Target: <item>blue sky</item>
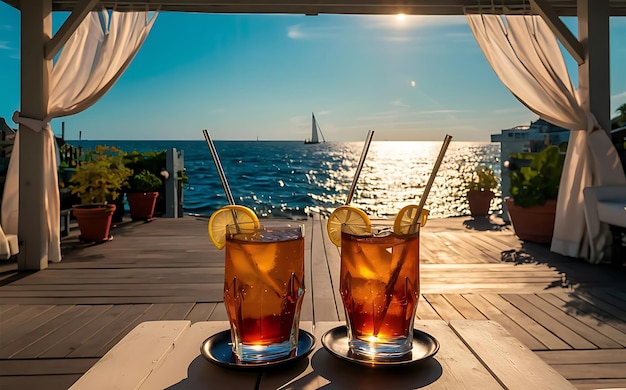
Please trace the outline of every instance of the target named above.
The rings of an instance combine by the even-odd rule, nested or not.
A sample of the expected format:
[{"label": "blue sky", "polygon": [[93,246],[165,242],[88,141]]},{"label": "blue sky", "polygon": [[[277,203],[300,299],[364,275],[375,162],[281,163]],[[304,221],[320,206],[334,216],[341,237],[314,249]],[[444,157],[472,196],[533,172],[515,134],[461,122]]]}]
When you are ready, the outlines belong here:
[{"label": "blue sky", "polygon": [[[326,139],[333,141],[361,141],[370,128],[376,131],[375,140],[442,140],[447,132],[458,141],[490,141],[489,135],[538,118],[519,103],[499,81],[479,50],[464,17],[426,17],[408,16],[402,21],[393,16],[208,15],[204,14],[160,13],[144,45],[129,68],[107,95],[86,111],[51,122],[54,132],[60,136],[61,121],[65,121],[67,139],[77,139],[80,130],[84,139],[101,140],[129,139],[203,140],[201,129],[208,129],[214,139],[278,139],[300,140],[310,137],[311,111],[315,113]],[[0,115],[8,120],[19,107],[19,12],[0,1]],[[626,20],[611,19],[611,93],[612,111],[626,101],[626,73],[623,66],[626,58]],[[55,13],[52,18],[55,32],[68,14]],[[573,79],[577,78],[571,57],[565,54]],[[575,19],[565,21],[575,32]]]}]

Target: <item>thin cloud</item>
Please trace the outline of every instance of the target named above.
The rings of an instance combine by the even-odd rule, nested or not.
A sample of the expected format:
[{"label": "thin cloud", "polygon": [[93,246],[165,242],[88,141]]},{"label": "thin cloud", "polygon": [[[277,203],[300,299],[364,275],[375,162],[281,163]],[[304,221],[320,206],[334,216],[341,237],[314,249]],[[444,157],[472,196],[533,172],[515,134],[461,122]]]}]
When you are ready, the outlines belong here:
[{"label": "thin cloud", "polygon": [[390,102],[390,105],[400,107],[409,107],[408,105],[404,103],[401,99],[397,99]]},{"label": "thin cloud", "polygon": [[365,116],[357,117],[356,120],[359,121],[373,121],[388,120],[392,118],[396,118],[398,115],[398,111],[393,110],[391,111],[387,111],[375,113],[370,113],[369,115]]},{"label": "thin cloud", "polygon": [[494,110],[492,111],[496,114],[511,114],[524,113],[528,112],[528,109],[520,103],[520,105],[516,107],[503,108]]},{"label": "thin cloud", "polygon": [[287,37],[291,39],[332,39],[339,35],[346,35],[342,31],[340,27],[328,26],[312,26],[305,24],[295,24],[297,25],[287,26]]},{"label": "thin cloud", "polygon": [[430,110],[418,112],[421,114],[427,115],[440,114],[454,114],[472,112],[468,110],[443,109],[439,110]]},{"label": "thin cloud", "polygon": [[296,25],[292,26],[287,27],[287,36],[292,39],[301,39],[306,38],[306,34],[302,31],[302,25]]},{"label": "thin cloud", "polygon": [[7,50],[12,48],[9,46],[9,42],[7,41],[0,41],[0,49],[2,49]]}]

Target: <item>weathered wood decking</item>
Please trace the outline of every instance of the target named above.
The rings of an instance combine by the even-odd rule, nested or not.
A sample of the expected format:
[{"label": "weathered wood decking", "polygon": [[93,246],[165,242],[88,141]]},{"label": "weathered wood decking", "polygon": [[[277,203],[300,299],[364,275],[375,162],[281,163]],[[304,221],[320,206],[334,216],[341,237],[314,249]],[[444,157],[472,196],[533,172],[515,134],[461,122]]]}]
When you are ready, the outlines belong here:
[{"label": "weathered wood decking", "polygon": [[[78,242],[75,231],[62,242],[65,260],[37,273],[17,273],[15,263],[0,264],[0,388],[58,389],[67,388],[137,324],[149,320],[182,319],[197,321],[227,319],[222,303],[223,253],[213,248],[206,235],[206,221],[187,217],[181,219],[159,219],[148,224],[132,222],[121,224],[114,230],[114,241],[100,245],[83,245]],[[421,319],[494,319],[580,389],[626,386],[626,271],[604,266],[596,266],[550,253],[546,246],[520,242],[508,228],[469,218],[430,220],[421,234],[421,298],[417,316]],[[325,237],[325,221],[314,215],[306,221],[307,253],[307,293],[302,315],[303,320],[328,321],[345,319],[338,292],[339,251]]]}]

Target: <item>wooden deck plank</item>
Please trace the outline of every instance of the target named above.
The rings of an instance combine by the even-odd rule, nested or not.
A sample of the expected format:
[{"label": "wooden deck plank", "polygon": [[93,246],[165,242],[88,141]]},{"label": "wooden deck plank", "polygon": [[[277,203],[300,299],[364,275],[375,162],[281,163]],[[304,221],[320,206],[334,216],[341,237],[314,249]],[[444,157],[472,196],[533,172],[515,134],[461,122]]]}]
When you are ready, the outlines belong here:
[{"label": "wooden deck plank", "polygon": [[461,295],[457,294],[444,294],[443,296],[465,319],[474,320],[486,320],[487,318],[477,309]]},{"label": "wooden deck plank", "polygon": [[542,310],[531,302],[532,295],[522,295],[502,294],[502,297],[508,301],[531,318],[540,323],[545,328],[549,330],[573,348],[578,349],[593,349],[598,347],[596,346],[562,323],[554,319],[554,317]]},{"label": "wooden deck plank", "polygon": [[76,374],[65,374],[43,375],[29,375],[19,376],[9,375],[0,377],[0,387],[4,390],[40,389],[43,383],[46,389],[67,389],[81,377],[83,373],[78,373]]},{"label": "wooden deck plank", "polygon": [[531,334],[492,304],[479,294],[463,294],[462,296],[482,313],[487,318],[497,322],[505,328],[510,333],[519,340],[531,350],[540,350],[548,348]]},{"label": "wooden deck plank", "polygon": [[62,334],[64,328],[73,322],[83,314],[88,311],[88,308],[83,306],[69,306],[59,315],[43,324],[37,328],[21,337],[16,339],[13,343],[3,346],[2,353],[7,355],[11,358],[27,358],[42,352],[43,348],[49,345],[49,340],[53,340],[53,333]]},{"label": "wooden deck plank", "polygon": [[[450,326],[462,337],[464,341],[480,358],[482,362],[488,366],[491,372],[500,379],[500,383],[507,389],[524,388],[532,389],[536,388],[547,389],[566,389],[575,388],[562,377],[551,367],[546,366],[539,358],[528,349],[521,345],[520,341],[510,336],[508,332],[498,324],[492,321],[474,321],[460,320],[450,322]],[[501,336],[496,344],[493,334]]]},{"label": "wooden deck plank", "polygon": [[595,343],[602,348],[613,348],[626,347],[626,334],[608,324],[601,318],[596,317],[593,313],[588,313],[583,311],[579,311],[573,314],[569,302],[571,301],[564,300],[555,294],[541,294],[539,297],[565,313],[569,315],[576,314],[575,317],[578,321],[582,322],[591,328],[605,336],[605,337],[611,341],[601,344]]},{"label": "wooden deck plank", "polygon": [[[525,294],[523,298],[542,311],[553,318],[562,325],[570,329],[579,336],[593,344],[597,348],[618,348],[622,346],[601,333],[594,327],[586,324],[579,319],[573,317],[560,310],[556,310],[556,307],[544,299],[537,295]],[[582,346],[576,348],[585,349]]]},{"label": "wooden deck plank", "polygon": [[596,305],[599,305],[598,299],[599,300],[603,301],[602,306],[610,309],[610,312],[621,320],[626,322],[626,310],[624,310],[624,301],[618,298],[614,295],[604,289],[595,289],[584,295],[588,299],[593,300]]},{"label": "wooden deck plank", "polygon": [[[126,335],[128,342],[111,349],[108,353],[108,358],[100,360],[97,364],[101,367],[109,367],[109,371],[103,369],[99,371],[93,370],[88,371],[75,385],[75,389],[91,389],[105,383],[108,387],[122,389],[135,389],[161,361],[164,355],[163,350],[169,351],[174,349],[175,343],[183,334],[189,330],[190,325],[189,321],[171,321],[172,326],[166,326],[158,322],[145,322]],[[138,361],[133,360],[134,353],[139,350],[149,358]],[[156,337],[142,337],[137,335],[151,335]]]},{"label": "wooden deck plank", "polygon": [[45,359],[64,358],[82,342],[83,337],[89,337],[89,331],[94,329],[98,324],[95,320],[106,321],[107,316],[104,314],[111,309],[114,312],[121,309],[114,309],[114,305],[97,305],[95,306],[89,306],[89,310],[83,313],[74,321],[65,325],[47,338],[45,342],[39,343],[36,346],[42,345],[40,349],[34,356],[38,358]]},{"label": "wooden deck plank", "polygon": [[614,390],[621,390],[626,388],[626,379],[593,379],[591,380],[569,380],[580,390],[597,390],[601,389]]},{"label": "wooden deck plank", "polygon": [[570,380],[599,378],[606,379],[618,379],[626,381],[626,363],[616,363],[594,364],[585,363],[583,364],[554,364],[551,366],[561,374],[561,375]]},{"label": "wooden deck plank", "polygon": [[2,316],[4,315],[8,315],[10,316],[11,311],[17,309],[17,305],[13,304],[4,304],[0,305],[0,323],[2,320]]},{"label": "wooden deck plank", "polygon": [[211,314],[209,318],[209,321],[228,321],[228,317],[227,312],[225,306],[222,301],[222,303],[220,303],[216,304],[215,308]]},{"label": "wooden deck plank", "polygon": [[322,220],[321,223],[322,233],[321,237],[323,240],[323,249],[326,255],[326,259],[329,271],[330,271],[330,280],[335,297],[335,302],[337,302],[337,308],[338,316],[340,321],[345,321],[346,319],[345,311],[342,298],[340,292],[340,271],[341,265],[340,248],[336,247],[329,238],[326,226],[326,220]]},{"label": "wooden deck plank", "polygon": [[622,348],[617,349],[607,349],[585,350],[552,351],[536,351],[536,354],[549,364],[583,364],[591,362],[596,363],[626,363],[626,349]]},{"label": "wooden deck plank", "polygon": [[311,233],[313,244],[317,250],[311,250],[312,283],[311,290],[314,297],[313,306],[313,322],[326,321],[336,321],[339,319],[338,304],[335,299],[335,292],[331,281],[330,272],[323,244],[323,229],[325,228],[319,219],[314,219]]},{"label": "wooden deck plank", "polygon": [[192,322],[193,323],[203,321],[207,321],[212,313],[215,309],[216,303],[197,303],[184,319]]},{"label": "wooden deck plank", "polygon": [[441,318],[445,321],[449,321],[453,319],[464,319],[463,315],[440,294],[422,294],[425,299],[433,308]]},{"label": "wooden deck plank", "polygon": [[73,359],[69,361],[66,359],[41,359],[33,361],[32,359],[14,359],[0,360],[0,377],[13,376],[40,375],[49,375],[78,374],[83,373],[97,362],[98,358],[86,358],[84,359]]},{"label": "wooden deck plank", "polygon": [[[0,358],[8,358],[14,353],[27,345],[22,344],[32,342],[40,337],[42,329],[47,329],[48,323],[54,321],[58,322],[59,317],[63,321],[69,321],[61,315],[70,310],[75,312],[75,306],[51,306],[51,307],[35,312],[33,316],[27,317],[20,315],[15,316],[16,321],[11,324],[5,323],[2,327],[3,331],[0,337]],[[23,313],[31,313],[32,311],[27,308]]]},{"label": "wooden deck plank", "polygon": [[585,294],[575,293],[571,294],[554,294],[568,302],[568,306],[576,310],[580,310],[586,313],[592,313],[594,317],[595,317],[614,327],[624,333],[626,333],[626,322],[620,316],[622,311],[601,301],[590,299]]},{"label": "wooden deck plank", "polygon": [[469,240],[460,238],[458,235],[450,232],[442,232],[439,236],[452,244],[459,255],[465,258],[470,259],[475,263],[490,263],[498,261],[500,260],[481,249],[481,245],[476,245],[479,241],[469,239]]},{"label": "wooden deck plank", "polygon": [[181,318],[185,318],[191,311],[196,303],[178,303],[172,305],[172,306],[162,318],[161,316],[161,320],[177,320]]},{"label": "wooden deck plank", "polygon": [[305,293],[302,304],[301,313],[301,320],[312,321],[314,317],[313,294],[310,289],[313,285],[312,279],[313,271],[313,267],[311,259],[311,254],[313,249],[313,240],[312,235],[314,235],[313,222],[312,218],[309,218],[305,225],[305,230],[304,241],[305,239],[304,256],[305,268],[304,275]]},{"label": "wooden deck plank", "polygon": [[416,318],[423,320],[443,320],[439,315],[433,308],[427,300],[422,296],[420,296],[417,309]]},{"label": "wooden deck plank", "polygon": [[513,320],[522,328],[531,334],[544,345],[549,349],[571,349],[572,347],[556,336],[531,317],[513,305],[502,297],[496,294],[483,294],[483,297],[503,313]]},{"label": "wooden deck plank", "polygon": [[80,346],[70,353],[67,358],[78,358],[98,356],[103,356],[103,348],[120,334],[125,329],[142,315],[150,306],[146,304],[141,305],[132,305],[118,315],[109,322],[106,327],[101,328],[83,341]]},{"label": "wooden deck plank", "polygon": [[[141,313],[137,317],[125,325],[124,323],[128,321],[122,320],[122,324],[119,327],[119,331],[105,344],[101,348],[97,353],[99,355],[103,355],[125,336],[129,332],[137,326],[145,322],[163,320],[172,320],[173,316],[175,321],[186,315],[190,309],[190,304],[154,304],[148,305],[143,312],[141,311],[146,305],[139,305],[139,307],[135,308],[135,312]],[[126,314],[133,311],[131,308]],[[179,314],[180,318],[175,318]]]}]

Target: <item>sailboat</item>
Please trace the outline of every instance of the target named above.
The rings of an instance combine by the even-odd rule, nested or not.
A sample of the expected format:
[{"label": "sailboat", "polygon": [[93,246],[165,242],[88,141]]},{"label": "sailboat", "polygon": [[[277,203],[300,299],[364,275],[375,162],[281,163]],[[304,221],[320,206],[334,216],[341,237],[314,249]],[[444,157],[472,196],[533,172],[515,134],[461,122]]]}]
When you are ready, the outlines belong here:
[{"label": "sailboat", "polygon": [[313,112],[312,114],[312,135],[311,139],[305,139],[304,143],[307,144],[316,144],[320,143],[319,139],[318,134],[322,136],[322,142],[326,142],[317,122]]}]

